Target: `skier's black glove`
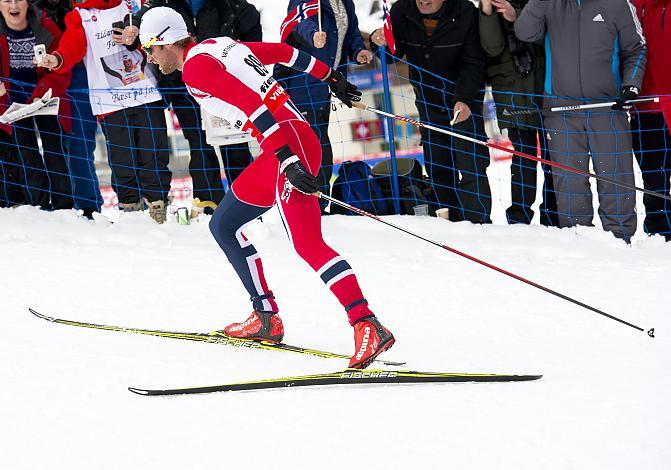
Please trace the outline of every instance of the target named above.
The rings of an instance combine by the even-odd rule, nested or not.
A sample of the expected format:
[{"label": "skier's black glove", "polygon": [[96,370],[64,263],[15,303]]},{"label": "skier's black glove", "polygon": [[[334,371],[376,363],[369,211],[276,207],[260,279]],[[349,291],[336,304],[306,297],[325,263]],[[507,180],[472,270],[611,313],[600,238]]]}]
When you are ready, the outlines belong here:
[{"label": "skier's black glove", "polygon": [[277,157],[280,162],[280,172],[285,174],[288,180],[299,192],[310,195],[319,192],[319,188],[315,176],[308,172],[297,156],[293,153],[287,145],[286,145],[275,152]]},{"label": "skier's black glove", "polygon": [[360,102],[362,93],[357,88],[355,85],[347,81],[343,75],[338,70],[331,70],[329,75],[324,80],[329,86],[332,93],[342,102],[350,108],[352,108],[352,101]]},{"label": "skier's black glove", "polygon": [[617,110],[628,110],[632,108],[633,104],[626,103],[626,101],[633,100],[638,98],[640,92],[638,88],[634,86],[624,86],[621,90],[620,98],[612,108],[612,109]]}]

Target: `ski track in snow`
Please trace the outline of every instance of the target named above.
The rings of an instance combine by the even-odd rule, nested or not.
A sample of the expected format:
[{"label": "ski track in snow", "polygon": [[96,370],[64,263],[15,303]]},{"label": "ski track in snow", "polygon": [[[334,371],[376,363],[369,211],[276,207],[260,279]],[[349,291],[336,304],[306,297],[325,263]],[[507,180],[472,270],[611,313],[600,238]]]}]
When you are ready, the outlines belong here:
[{"label": "ski track in snow", "polygon": [[[2,338],[0,342],[0,468],[5,470],[62,469],[181,469],[226,468],[235,465],[299,469],[331,468],[620,469],[671,469],[671,376],[669,372],[671,316],[664,294],[671,271],[671,247],[660,238],[637,237],[630,248],[597,228],[562,230],[533,226],[481,226],[405,216],[388,217],[390,221],[526,277],[642,327],[656,327],[657,339],[605,318],[368,219],[340,216],[324,218],[325,238],[353,265],[372,308],[398,339],[385,358],[408,361],[408,369],[435,371],[545,374],[541,381],[529,383],[336,387],[169,397],[141,397],[127,392],[126,387],[181,387],[333,371],[346,367],[346,362],[275,352],[239,350],[230,347],[70,327],[41,321],[28,313],[28,305],[51,316],[83,321],[147,328],[209,331],[246,317],[250,310],[249,299],[208,231],[207,217],[187,227],[171,222],[158,227],[144,214],[127,214],[116,224],[86,222],[69,211],[45,213],[30,207],[0,210],[0,284],[2,292]],[[341,308],[314,273],[292,252],[275,211],[246,231],[263,256],[266,274],[280,304],[288,343],[350,354],[353,336]]]}]

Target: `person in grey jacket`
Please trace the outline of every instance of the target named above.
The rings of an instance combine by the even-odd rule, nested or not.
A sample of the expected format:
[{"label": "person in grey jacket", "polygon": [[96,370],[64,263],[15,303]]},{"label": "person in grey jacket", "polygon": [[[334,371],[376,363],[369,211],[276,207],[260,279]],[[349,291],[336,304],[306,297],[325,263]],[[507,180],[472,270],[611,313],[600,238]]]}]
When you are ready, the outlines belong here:
[{"label": "person in grey jacket", "polygon": [[[619,104],[615,110],[559,113],[547,113],[545,125],[551,160],[585,171],[589,169],[590,155],[596,173],[634,186],[631,130],[623,101],[637,97],[645,70],[646,60],[645,39],[634,8],[628,0],[530,0],[515,23],[515,33],[520,40],[530,42],[545,40],[547,56],[545,90],[547,107],[580,104],[587,100],[608,101],[619,96]],[[592,197],[588,177],[554,167],[553,177],[557,200],[560,226],[592,225],[593,214]],[[628,242],[636,229],[635,192],[598,180],[599,213],[604,229]]]}]

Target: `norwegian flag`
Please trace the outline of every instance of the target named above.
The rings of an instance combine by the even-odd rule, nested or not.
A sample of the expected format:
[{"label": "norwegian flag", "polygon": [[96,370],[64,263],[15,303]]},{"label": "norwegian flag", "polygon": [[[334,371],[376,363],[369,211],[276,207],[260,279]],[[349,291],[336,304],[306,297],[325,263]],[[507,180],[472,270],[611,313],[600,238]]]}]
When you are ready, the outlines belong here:
[{"label": "norwegian flag", "polygon": [[320,4],[320,0],[314,0],[299,5],[289,13],[283,22],[280,28],[281,42],[285,42],[288,37],[295,27],[298,24],[308,18],[318,14]]},{"label": "norwegian flag", "polygon": [[382,0],[382,4],[384,19],[384,23],[383,30],[386,43],[389,50],[392,54],[396,54],[396,49],[395,42],[393,34],[391,21],[388,4],[387,0]]}]

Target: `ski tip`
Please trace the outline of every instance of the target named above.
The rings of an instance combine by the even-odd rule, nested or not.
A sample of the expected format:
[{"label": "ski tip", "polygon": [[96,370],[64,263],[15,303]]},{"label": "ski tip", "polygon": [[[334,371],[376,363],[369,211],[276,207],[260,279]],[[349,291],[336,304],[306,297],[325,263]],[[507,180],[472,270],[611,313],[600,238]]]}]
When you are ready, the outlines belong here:
[{"label": "ski tip", "polygon": [[150,395],[149,391],[144,389],[140,389],[133,387],[128,387],[128,390],[131,392],[136,394],[145,396]]},{"label": "ski tip", "polygon": [[55,321],[55,318],[44,315],[40,313],[33,309],[34,308],[29,307],[28,309],[30,313],[31,313],[39,318],[49,321]]}]

